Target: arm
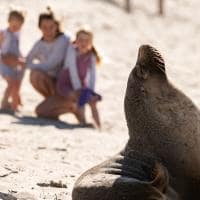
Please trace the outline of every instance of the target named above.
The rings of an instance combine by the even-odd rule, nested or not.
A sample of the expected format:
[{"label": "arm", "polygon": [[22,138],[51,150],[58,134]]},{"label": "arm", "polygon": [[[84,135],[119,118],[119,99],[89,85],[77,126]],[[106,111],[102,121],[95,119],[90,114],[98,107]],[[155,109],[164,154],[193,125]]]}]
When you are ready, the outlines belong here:
[{"label": "arm", "polygon": [[1,37],[0,42],[1,42],[0,45],[1,51],[1,55],[3,55],[7,54],[8,51],[10,46],[10,41],[11,43],[10,39],[9,35],[8,35],[6,30],[4,30],[0,32]]},{"label": "arm", "polygon": [[3,31],[1,31],[0,34],[0,48],[5,38]]},{"label": "arm", "polygon": [[90,66],[88,71],[87,74],[87,79],[88,87],[94,91],[95,87],[96,75],[96,59],[94,55],[93,55],[91,59],[91,66]]},{"label": "arm", "polygon": [[4,54],[6,55],[2,54],[1,57],[3,63],[9,66],[14,68],[14,66],[15,68],[17,64],[18,65],[19,64],[18,59],[16,56],[9,54]]},{"label": "arm", "polygon": [[67,42],[66,38],[58,38],[55,42],[53,49],[53,51],[48,56],[47,60],[44,61],[36,64],[31,62],[30,64],[29,62],[29,58],[31,58],[31,54],[28,58],[29,67],[32,68],[36,68],[40,69],[49,70],[55,68],[57,65],[62,63],[66,50],[67,46]]},{"label": "arm", "polygon": [[1,58],[2,62],[12,68],[15,68],[16,66],[20,66],[21,68],[25,68],[25,60],[23,58],[19,58],[14,55],[10,54],[4,54],[6,55],[1,55]]},{"label": "arm", "polygon": [[69,70],[70,78],[72,85],[73,89],[76,90],[80,89],[82,87],[80,79],[78,75],[77,67],[76,62],[76,52],[75,48],[71,45],[69,45],[65,61],[64,66],[64,68],[68,68]]},{"label": "arm", "polygon": [[10,53],[8,53],[9,49],[10,49],[11,41],[9,35],[6,34],[6,31],[1,31],[0,34],[0,39],[1,55],[0,54],[1,58],[1,59],[4,64],[14,68],[15,66],[20,64],[20,63],[17,56]]},{"label": "arm", "polygon": [[33,63],[34,59],[37,59],[38,51],[39,47],[38,49],[39,45],[39,42],[37,42],[32,48],[28,54],[26,58],[26,65],[27,67],[33,69],[31,68],[35,68],[34,67]]}]

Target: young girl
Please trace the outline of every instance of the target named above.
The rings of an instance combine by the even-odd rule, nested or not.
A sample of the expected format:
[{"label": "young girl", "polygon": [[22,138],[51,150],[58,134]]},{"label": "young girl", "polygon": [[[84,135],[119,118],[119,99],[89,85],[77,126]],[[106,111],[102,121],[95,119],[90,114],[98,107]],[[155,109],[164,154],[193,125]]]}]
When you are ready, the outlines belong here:
[{"label": "young girl", "polygon": [[84,112],[84,106],[87,102],[90,105],[92,113],[93,118],[96,124],[100,129],[101,125],[96,104],[100,99],[101,101],[101,96],[94,92],[95,88],[95,80],[96,66],[100,61],[98,54],[93,45],[93,35],[91,31],[86,29],[82,29],[77,32],[75,41],[68,49],[63,69],[60,74],[58,78],[57,86],[57,90],[59,94],[68,98],[68,101],[72,101],[76,100],[78,105],[78,112],[74,113],[77,115],[78,114],[79,121],[82,123],[86,123]]},{"label": "young girl", "polygon": [[6,90],[5,90],[2,101],[1,102],[1,109],[5,111],[9,111],[13,112],[17,111],[19,105],[21,105],[21,101],[20,94],[19,94],[22,78],[23,78],[25,62],[21,55],[19,48],[19,32],[24,22],[24,17],[22,12],[16,10],[12,10],[9,14],[8,19],[8,28],[2,31],[1,30],[0,57],[0,70],[2,77],[6,80],[7,84]]}]

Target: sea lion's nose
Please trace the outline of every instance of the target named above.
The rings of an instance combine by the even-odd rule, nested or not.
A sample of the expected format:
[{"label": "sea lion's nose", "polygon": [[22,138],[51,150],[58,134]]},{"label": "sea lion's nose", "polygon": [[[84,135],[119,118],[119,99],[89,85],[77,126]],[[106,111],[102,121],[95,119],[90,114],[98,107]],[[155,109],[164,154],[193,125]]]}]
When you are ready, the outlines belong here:
[{"label": "sea lion's nose", "polygon": [[136,64],[140,66],[140,68],[143,68],[143,70],[148,71],[152,73],[160,73],[165,74],[165,64],[164,60],[162,56],[157,49],[147,44],[143,45],[141,45],[138,52],[138,56]]}]

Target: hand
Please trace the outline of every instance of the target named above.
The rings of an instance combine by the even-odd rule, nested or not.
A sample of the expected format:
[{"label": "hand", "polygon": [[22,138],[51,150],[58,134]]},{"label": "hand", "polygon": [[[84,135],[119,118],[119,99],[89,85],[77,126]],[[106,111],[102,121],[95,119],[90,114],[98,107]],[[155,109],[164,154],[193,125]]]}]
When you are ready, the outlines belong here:
[{"label": "hand", "polygon": [[1,55],[1,56],[3,63],[11,67],[12,68],[16,67],[18,63],[18,59],[15,55],[9,54],[5,54],[7,55]]},{"label": "hand", "polygon": [[78,99],[80,97],[82,88],[80,89],[75,90],[75,94]]},{"label": "hand", "polygon": [[18,65],[20,65],[21,69],[24,69],[26,65],[25,58],[20,57],[19,59],[18,57]]}]

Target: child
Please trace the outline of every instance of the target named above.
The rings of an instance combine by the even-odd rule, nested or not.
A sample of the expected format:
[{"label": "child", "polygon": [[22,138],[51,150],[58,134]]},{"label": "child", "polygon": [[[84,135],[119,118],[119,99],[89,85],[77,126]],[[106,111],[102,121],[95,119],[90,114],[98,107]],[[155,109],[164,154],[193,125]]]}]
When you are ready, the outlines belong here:
[{"label": "child", "polygon": [[7,84],[1,103],[1,109],[5,111],[9,111],[14,112],[18,110],[18,106],[21,105],[21,100],[19,92],[24,71],[25,62],[21,55],[19,48],[19,32],[24,22],[24,17],[21,11],[13,10],[9,12],[8,21],[8,28],[6,29],[1,32],[0,55],[0,70],[2,77],[6,80]]},{"label": "child", "polygon": [[91,31],[86,29],[82,29],[77,32],[75,41],[68,49],[63,70],[61,72],[58,78],[57,86],[57,90],[59,94],[68,98],[68,101],[72,101],[76,98],[78,105],[78,112],[74,113],[77,117],[81,123],[86,123],[84,112],[84,106],[87,102],[89,104],[91,109],[93,118],[98,128],[102,127],[101,126],[99,116],[96,104],[100,99],[101,101],[101,96],[95,93],[94,90],[95,82],[96,64],[100,62],[100,59],[97,52],[93,46],[93,35]]}]

